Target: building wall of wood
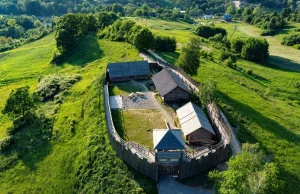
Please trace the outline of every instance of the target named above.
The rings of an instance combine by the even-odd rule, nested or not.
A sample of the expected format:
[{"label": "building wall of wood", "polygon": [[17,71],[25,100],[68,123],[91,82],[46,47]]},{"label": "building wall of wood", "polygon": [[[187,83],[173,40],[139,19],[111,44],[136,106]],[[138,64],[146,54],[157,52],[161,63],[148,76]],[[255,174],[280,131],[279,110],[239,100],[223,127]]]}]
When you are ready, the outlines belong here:
[{"label": "building wall of wood", "polygon": [[129,77],[130,76],[124,77],[110,78],[110,82],[112,83],[121,82],[130,81],[131,79],[136,80],[145,80],[149,79],[149,75],[139,75],[141,76],[137,76]]},{"label": "building wall of wood", "polygon": [[188,100],[189,98],[189,93],[186,91],[178,87],[174,89],[163,97],[164,101],[167,102],[173,101]]},{"label": "building wall of wood", "polygon": [[201,128],[197,130],[188,135],[187,136],[186,138],[188,141],[193,140],[204,139],[208,139],[208,140],[212,139],[212,134],[206,130]]}]

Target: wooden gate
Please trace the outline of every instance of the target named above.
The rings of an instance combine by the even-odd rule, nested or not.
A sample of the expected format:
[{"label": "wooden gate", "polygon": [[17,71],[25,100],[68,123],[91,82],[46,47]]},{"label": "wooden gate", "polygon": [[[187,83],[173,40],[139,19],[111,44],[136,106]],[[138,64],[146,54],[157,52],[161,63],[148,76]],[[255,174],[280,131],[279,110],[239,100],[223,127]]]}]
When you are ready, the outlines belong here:
[{"label": "wooden gate", "polygon": [[158,168],[159,166],[158,171],[159,175],[169,175],[178,176],[179,172],[179,166],[175,165],[159,165]]}]

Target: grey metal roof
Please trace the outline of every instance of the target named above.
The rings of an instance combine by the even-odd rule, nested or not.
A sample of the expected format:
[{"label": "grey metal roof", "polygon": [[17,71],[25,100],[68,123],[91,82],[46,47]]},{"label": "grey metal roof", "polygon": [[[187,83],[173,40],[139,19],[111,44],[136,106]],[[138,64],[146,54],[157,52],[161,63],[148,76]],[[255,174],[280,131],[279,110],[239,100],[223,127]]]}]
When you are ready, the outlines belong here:
[{"label": "grey metal roof", "polygon": [[147,61],[137,61],[133,62],[124,62],[112,63],[108,64],[108,69],[110,78],[126,77],[131,76],[150,75],[150,70],[149,65]]},{"label": "grey metal roof", "polygon": [[182,135],[182,133],[180,129],[154,129],[153,132],[153,137],[154,149],[163,150],[170,150],[185,149],[184,141]]},{"label": "grey metal roof", "polygon": [[164,69],[152,77],[152,79],[155,85],[157,90],[159,91],[161,96],[164,96],[170,92],[177,87],[178,87],[190,93],[190,91],[178,75],[169,70],[165,69]]},{"label": "grey metal roof", "polygon": [[201,108],[190,102],[188,103],[176,110],[182,129],[183,132],[185,136],[201,128],[202,128],[208,131],[214,135],[215,135],[215,133],[209,121],[204,112]]}]

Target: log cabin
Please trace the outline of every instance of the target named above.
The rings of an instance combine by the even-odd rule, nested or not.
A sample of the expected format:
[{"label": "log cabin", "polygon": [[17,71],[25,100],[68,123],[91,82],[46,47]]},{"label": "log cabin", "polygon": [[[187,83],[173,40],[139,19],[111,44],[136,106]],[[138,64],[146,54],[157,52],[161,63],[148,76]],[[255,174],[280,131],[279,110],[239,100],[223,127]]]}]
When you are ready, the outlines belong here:
[{"label": "log cabin", "polygon": [[152,77],[153,82],[156,88],[165,102],[188,100],[191,92],[185,84],[178,75],[167,69],[164,69]]},{"label": "log cabin", "polygon": [[180,122],[182,130],[187,142],[191,143],[210,144],[214,143],[214,141],[212,141],[212,136],[216,135],[209,121],[204,112],[201,108],[194,104],[190,102],[176,110],[176,112]]},{"label": "log cabin", "polygon": [[110,82],[119,82],[128,81],[132,79],[135,80],[145,80],[150,78],[150,70],[149,65],[147,61],[136,61],[132,62],[124,62],[112,63],[108,64],[107,72],[109,76]]}]

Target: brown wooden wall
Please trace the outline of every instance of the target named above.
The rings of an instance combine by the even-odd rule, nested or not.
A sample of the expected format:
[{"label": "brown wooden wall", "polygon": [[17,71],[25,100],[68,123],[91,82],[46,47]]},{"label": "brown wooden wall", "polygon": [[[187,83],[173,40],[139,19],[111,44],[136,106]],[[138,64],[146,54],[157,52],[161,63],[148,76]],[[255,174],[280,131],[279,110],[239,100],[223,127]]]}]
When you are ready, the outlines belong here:
[{"label": "brown wooden wall", "polygon": [[146,159],[145,158],[141,159],[138,155],[134,154],[131,150],[127,149],[126,148],[126,147],[119,142],[117,141],[109,134],[109,138],[112,146],[116,153],[118,157],[126,163],[133,168],[138,172],[145,175],[155,181],[158,181],[158,165],[155,163],[151,163]]},{"label": "brown wooden wall", "polygon": [[218,149],[214,152],[209,152],[207,156],[203,156],[199,159],[193,159],[189,162],[185,161],[182,161],[179,166],[179,180],[180,180],[201,174],[201,173],[212,169],[218,165],[218,164],[227,160],[229,156],[230,145],[226,145],[225,147],[222,147]]},{"label": "brown wooden wall", "polygon": [[186,91],[181,89],[181,88],[178,87],[176,88],[164,96],[164,101],[173,101],[184,100],[188,100],[189,98],[189,93]]},{"label": "brown wooden wall", "polygon": [[212,134],[206,130],[201,128],[197,130],[188,135],[189,137],[190,135],[189,139],[187,136],[187,140],[193,140],[204,139],[208,139],[208,140],[212,139]]}]

